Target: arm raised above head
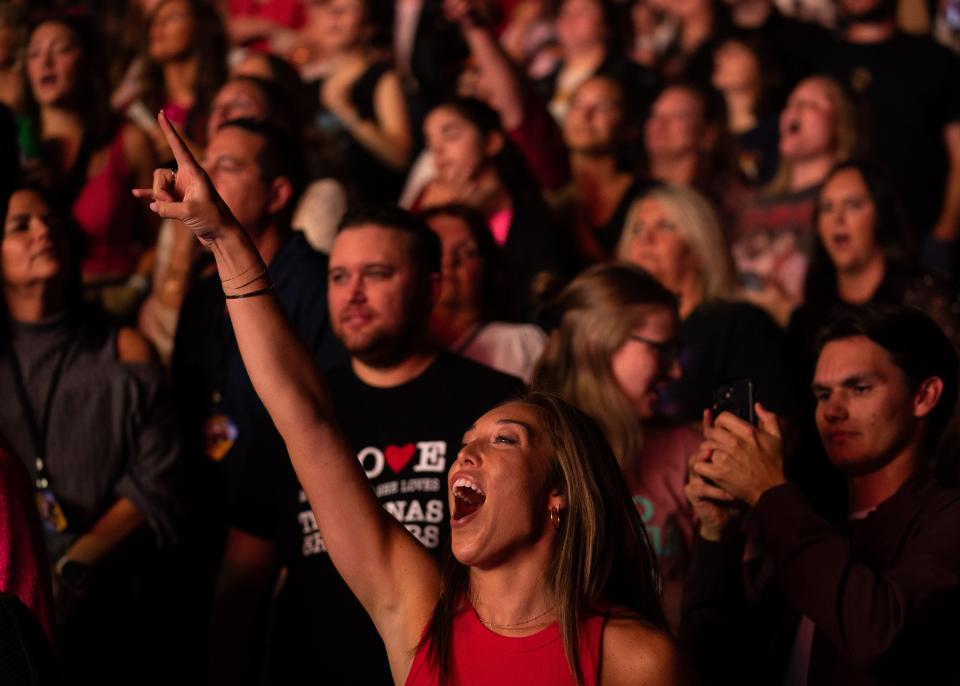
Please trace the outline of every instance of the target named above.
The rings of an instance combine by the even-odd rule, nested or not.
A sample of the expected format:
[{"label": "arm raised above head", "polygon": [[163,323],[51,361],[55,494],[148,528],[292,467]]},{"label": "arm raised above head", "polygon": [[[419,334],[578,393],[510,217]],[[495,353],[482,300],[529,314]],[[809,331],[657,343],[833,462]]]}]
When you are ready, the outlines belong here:
[{"label": "arm raised above head", "polygon": [[[179,171],[157,170],[152,189],[135,189],[135,196],[151,200],[150,208],[161,216],[178,219],[213,251],[227,298],[228,310],[245,367],[258,394],[284,440],[296,473],[309,499],[333,563],[372,618],[386,644],[394,675],[402,680],[410,666],[413,653],[440,593],[439,573],[432,558],[400,524],[381,508],[352,450],[333,419],[329,395],[310,351],[297,335],[271,292],[266,268],[253,243],[215,190],[210,180],[161,111],[159,121],[177,161]],[[258,297],[240,297],[260,291]]]}]

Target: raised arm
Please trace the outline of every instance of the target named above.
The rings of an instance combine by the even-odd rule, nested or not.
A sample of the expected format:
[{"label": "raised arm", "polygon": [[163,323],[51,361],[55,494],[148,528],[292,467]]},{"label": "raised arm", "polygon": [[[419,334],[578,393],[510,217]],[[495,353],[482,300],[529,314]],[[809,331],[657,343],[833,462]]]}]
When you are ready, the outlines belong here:
[{"label": "raised arm", "polygon": [[496,109],[505,130],[511,131],[522,125],[525,114],[524,86],[515,66],[488,27],[478,21],[470,0],[444,0],[444,11],[449,20],[458,25],[475,63],[491,84],[496,84],[490,95],[490,105]]},{"label": "raised arm", "polygon": [[370,615],[385,642],[395,679],[402,682],[410,666],[414,649],[436,603],[440,587],[437,566],[415,539],[380,507],[351,448],[333,420],[329,395],[313,358],[288,321],[272,293],[266,269],[250,238],[232,215],[189,150],[161,112],[158,121],[177,159],[178,171],[156,170],[152,189],[136,189],[133,194],[150,200],[150,208],[160,216],[180,220],[213,252],[226,296],[228,311],[246,369],[255,388],[285,442],[298,477],[308,497],[334,565]]}]

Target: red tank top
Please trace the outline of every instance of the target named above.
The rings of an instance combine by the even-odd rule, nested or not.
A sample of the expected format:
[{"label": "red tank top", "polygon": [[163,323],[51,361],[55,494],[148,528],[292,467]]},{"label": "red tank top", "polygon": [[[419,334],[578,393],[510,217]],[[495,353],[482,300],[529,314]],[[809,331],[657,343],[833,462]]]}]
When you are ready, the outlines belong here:
[{"label": "red tank top", "polygon": [[[565,655],[558,625],[554,623],[537,633],[519,638],[501,636],[484,626],[479,620],[473,608],[468,606],[455,617],[453,629],[453,667],[452,682],[459,686],[517,685],[528,686],[573,686],[575,682]],[[602,635],[606,620],[605,615],[592,615],[582,625],[579,638],[579,653],[585,686],[595,686],[598,682],[602,643]],[[435,686],[441,682],[429,658],[429,641],[417,651],[405,686]]]},{"label": "red tank top", "polygon": [[87,238],[88,250],[81,268],[85,275],[119,275],[132,273],[141,250],[132,242],[133,222],[135,217],[136,201],[129,190],[134,183],[124,155],[123,130],[121,126],[110,146],[107,162],[97,175],[88,180],[75,200],[72,210],[73,217]]}]

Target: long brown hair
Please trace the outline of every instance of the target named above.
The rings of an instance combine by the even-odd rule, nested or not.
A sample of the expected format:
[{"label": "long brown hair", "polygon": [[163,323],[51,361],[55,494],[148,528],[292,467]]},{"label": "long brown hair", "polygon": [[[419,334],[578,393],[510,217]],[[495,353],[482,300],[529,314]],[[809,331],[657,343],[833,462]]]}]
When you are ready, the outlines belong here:
[{"label": "long brown hair", "polygon": [[[26,34],[25,45],[39,28],[46,24],[58,24],[66,28],[77,42],[81,57],[76,69],[75,82],[69,106],[80,118],[82,125],[81,146],[71,169],[61,169],[59,156],[53,154],[48,145],[42,145],[39,151],[42,169],[34,173],[65,197],[74,199],[86,182],[89,162],[92,155],[109,144],[118,131],[119,119],[109,108],[109,84],[107,80],[102,40],[91,13],[80,9],[73,11],[62,10],[39,13],[31,17]],[[23,112],[36,134],[42,139],[40,107],[35,98],[27,73],[27,60],[24,58],[22,68],[24,84]]]},{"label": "long brown hair", "polygon": [[[195,29],[193,43],[198,62],[196,82],[193,88],[195,100],[185,128],[188,136],[196,142],[204,142],[206,121],[212,99],[228,77],[227,60],[228,40],[226,31],[217,10],[209,0],[185,0],[189,6],[193,15]],[[151,60],[149,53],[149,40],[144,37],[142,59],[145,66],[142,83],[144,105],[152,112],[157,112],[167,103],[163,66]],[[172,0],[165,0],[158,4],[148,19],[145,29],[147,33],[161,7]]]},{"label": "long brown hair", "polygon": [[[579,655],[579,628],[589,615],[609,607],[613,613],[641,621],[661,630],[667,626],[660,604],[660,578],[650,542],[611,448],[598,425],[584,413],[555,395],[541,392],[531,392],[514,400],[537,408],[542,421],[541,429],[550,441],[553,453],[549,486],[566,495],[568,506],[564,512],[545,579],[555,601],[560,633],[569,667],[578,685],[585,683]],[[453,663],[453,625],[469,590],[469,568],[460,563],[449,550],[442,571],[442,592],[421,644],[429,646],[430,656],[443,684],[450,683]]]},{"label": "long brown hair", "polygon": [[676,313],[676,297],[640,268],[629,264],[606,264],[592,267],[576,278],[565,288],[548,310],[556,324],[534,372],[532,388],[555,393],[585,412],[599,424],[622,466],[635,457],[642,446],[642,430],[634,408],[619,387],[611,369],[611,358],[627,341],[632,332],[655,309],[667,309]]}]

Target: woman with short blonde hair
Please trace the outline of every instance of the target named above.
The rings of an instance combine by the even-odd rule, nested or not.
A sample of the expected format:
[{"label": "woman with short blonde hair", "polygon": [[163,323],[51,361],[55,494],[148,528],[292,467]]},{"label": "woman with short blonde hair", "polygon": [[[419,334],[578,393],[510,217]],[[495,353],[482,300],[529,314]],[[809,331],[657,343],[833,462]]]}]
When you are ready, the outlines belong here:
[{"label": "woman with short blonde hair", "polygon": [[659,203],[675,225],[678,234],[688,246],[699,267],[697,277],[700,285],[699,294],[701,302],[732,297],[734,290],[734,276],[728,248],[716,213],[707,199],[700,193],[690,188],[672,185],[656,186],[633,203],[628,216],[627,223],[621,236],[617,252],[618,258],[629,260],[629,245],[641,228],[635,220],[635,211],[642,202],[649,200]]}]

